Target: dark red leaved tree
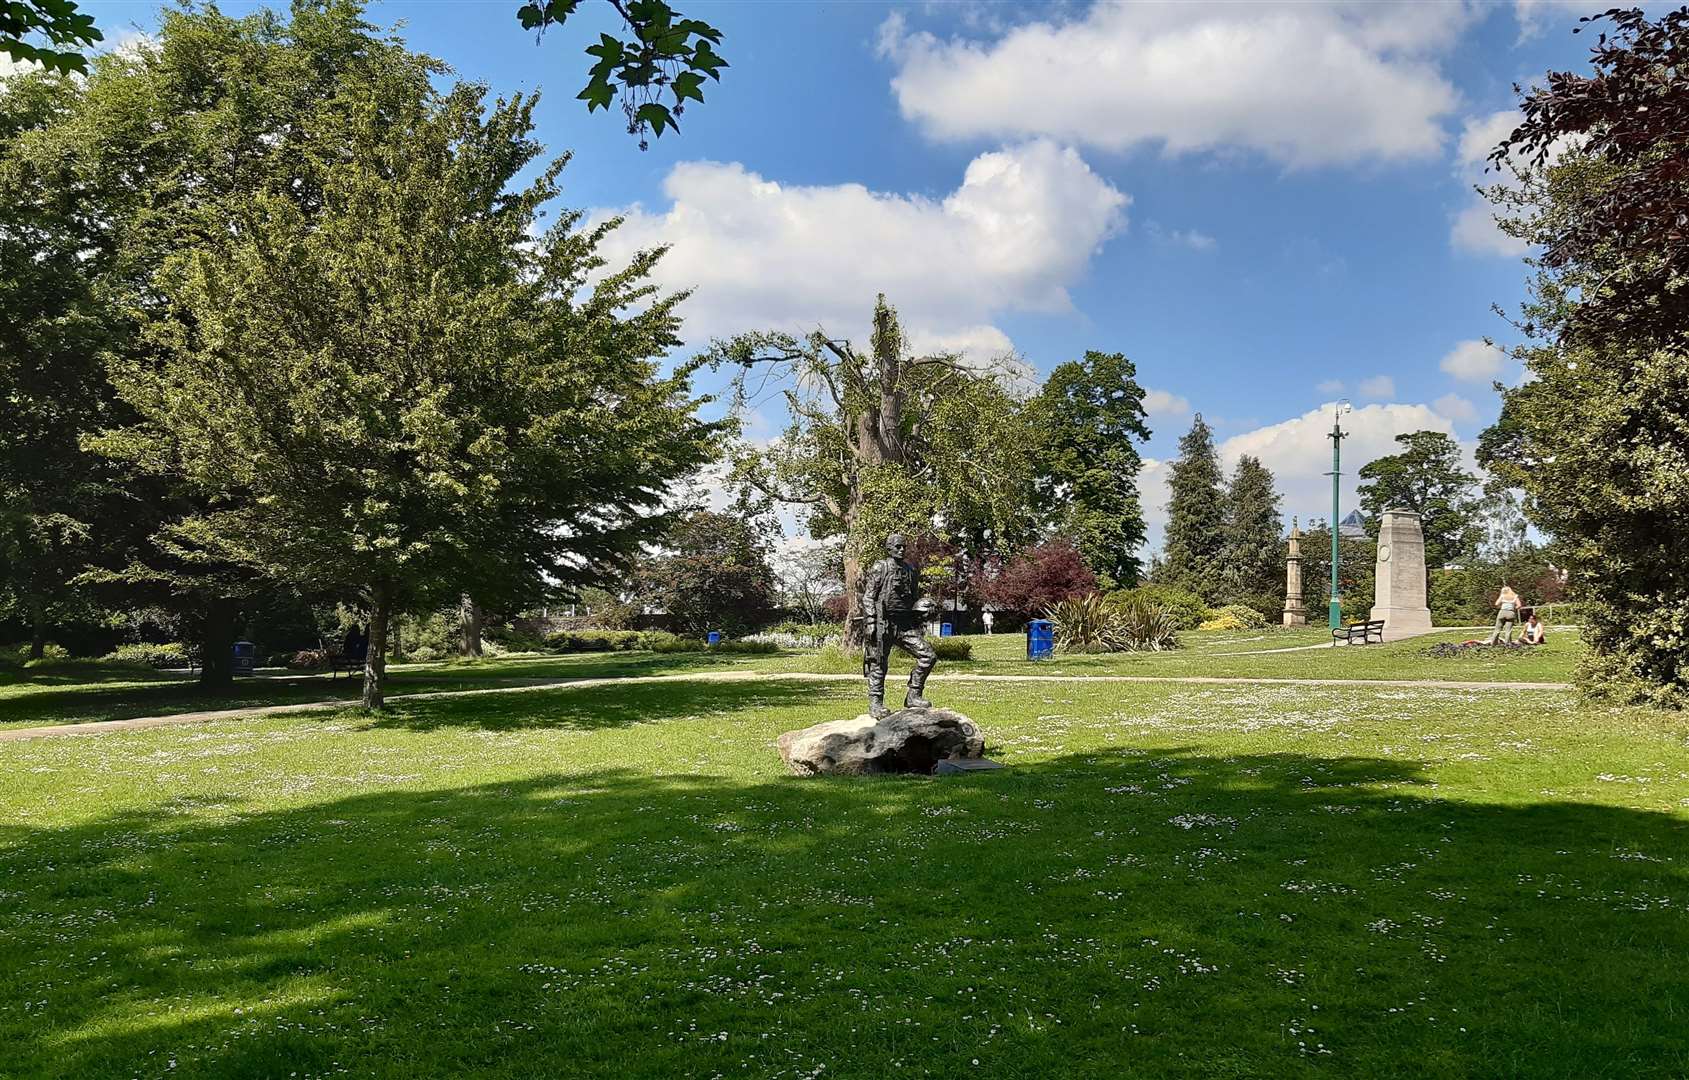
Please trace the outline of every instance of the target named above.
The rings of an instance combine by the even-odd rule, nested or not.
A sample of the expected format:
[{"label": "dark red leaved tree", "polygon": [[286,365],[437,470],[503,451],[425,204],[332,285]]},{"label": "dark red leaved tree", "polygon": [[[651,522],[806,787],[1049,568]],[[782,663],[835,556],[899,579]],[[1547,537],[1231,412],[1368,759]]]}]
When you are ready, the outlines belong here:
[{"label": "dark red leaved tree", "polygon": [[985,600],[995,608],[1027,617],[1041,616],[1050,606],[1060,601],[1093,593],[1097,590],[1096,578],[1070,540],[1058,538],[1046,542],[1005,560],[997,574],[982,585],[981,591]]}]

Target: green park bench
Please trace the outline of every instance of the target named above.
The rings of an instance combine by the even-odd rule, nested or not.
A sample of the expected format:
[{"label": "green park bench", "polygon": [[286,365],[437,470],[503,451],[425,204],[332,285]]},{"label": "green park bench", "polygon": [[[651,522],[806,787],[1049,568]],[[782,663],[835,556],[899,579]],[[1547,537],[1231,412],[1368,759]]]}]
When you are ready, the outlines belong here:
[{"label": "green park bench", "polygon": [[1346,644],[1365,644],[1373,642],[1382,643],[1385,620],[1368,620],[1350,623],[1332,629],[1331,633],[1334,645],[1340,641]]}]

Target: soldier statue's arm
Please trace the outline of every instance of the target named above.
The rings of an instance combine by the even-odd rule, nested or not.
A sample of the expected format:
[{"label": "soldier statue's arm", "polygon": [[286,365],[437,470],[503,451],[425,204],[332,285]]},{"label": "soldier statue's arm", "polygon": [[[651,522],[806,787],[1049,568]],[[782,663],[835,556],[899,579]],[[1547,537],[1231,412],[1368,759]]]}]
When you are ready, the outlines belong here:
[{"label": "soldier statue's arm", "polygon": [[885,559],[873,564],[867,573],[861,597],[861,612],[863,619],[864,641],[871,641],[878,637],[884,626],[885,610],[884,594],[887,576]]}]

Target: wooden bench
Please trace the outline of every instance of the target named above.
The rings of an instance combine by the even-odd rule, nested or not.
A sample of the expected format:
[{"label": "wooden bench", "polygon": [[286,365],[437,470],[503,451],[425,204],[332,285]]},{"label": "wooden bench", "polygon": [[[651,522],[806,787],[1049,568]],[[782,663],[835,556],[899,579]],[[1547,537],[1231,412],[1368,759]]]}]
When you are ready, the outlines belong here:
[{"label": "wooden bench", "polygon": [[331,674],[331,679],[337,679],[343,670],[349,677],[359,675],[365,666],[366,656],[349,657],[343,654],[341,650],[335,649],[328,652],[327,659]]},{"label": "wooden bench", "polygon": [[1331,633],[1334,645],[1341,641],[1347,644],[1366,644],[1375,641],[1379,643],[1383,641],[1384,620],[1372,620],[1352,623],[1332,629]]}]

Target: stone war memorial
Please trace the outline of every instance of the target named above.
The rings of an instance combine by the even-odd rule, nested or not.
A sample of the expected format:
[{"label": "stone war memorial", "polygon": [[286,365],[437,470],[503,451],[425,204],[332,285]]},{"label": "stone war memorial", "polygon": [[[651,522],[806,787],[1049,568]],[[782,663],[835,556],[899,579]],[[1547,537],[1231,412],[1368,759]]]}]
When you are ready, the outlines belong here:
[{"label": "stone war memorial", "polygon": [[[894,533],[886,541],[886,555],[868,571],[860,603],[863,637],[863,667],[869,698],[869,710],[853,719],[830,721],[780,735],[778,745],[783,762],[797,775],[950,772],[995,767],[983,759],[985,740],[976,723],[959,713],[935,707],[923,695],[925,684],[936,662],[936,654],[921,632],[927,615],[916,568],[906,561],[906,538]],[[885,682],[893,648],[901,649],[914,659],[902,708],[892,711],[884,704]]]},{"label": "stone war memorial", "polygon": [[1428,604],[1424,538],[1419,514],[1408,509],[1392,508],[1384,511],[1381,517],[1377,544],[1375,601],[1368,618],[1383,621],[1386,641],[1426,633],[1433,629]]}]

